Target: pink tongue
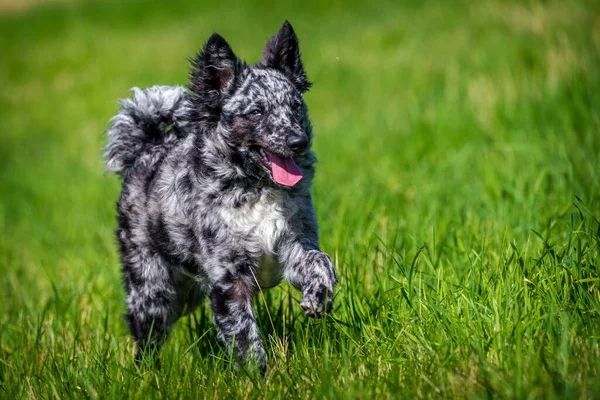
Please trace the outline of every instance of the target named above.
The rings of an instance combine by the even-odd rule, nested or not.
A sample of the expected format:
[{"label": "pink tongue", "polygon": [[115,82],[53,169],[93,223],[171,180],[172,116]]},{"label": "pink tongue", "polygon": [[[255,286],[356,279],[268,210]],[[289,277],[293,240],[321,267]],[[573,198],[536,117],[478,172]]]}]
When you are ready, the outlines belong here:
[{"label": "pink tongue", "polygon": [[264,150],[271,164],[273,177],[277,183],[288,186],[294,186],[297,182],[301,180],[303,175],[301,171],[294,161],[292,157],[284,158],[278,156],[266,150]]}]

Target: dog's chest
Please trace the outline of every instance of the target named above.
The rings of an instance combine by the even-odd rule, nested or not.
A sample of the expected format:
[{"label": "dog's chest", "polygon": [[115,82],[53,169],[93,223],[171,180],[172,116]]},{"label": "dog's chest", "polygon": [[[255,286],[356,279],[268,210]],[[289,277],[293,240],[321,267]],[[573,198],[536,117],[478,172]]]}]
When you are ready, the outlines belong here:
[{"label": "dog's chest", "polygon": [[262,288],[268,288],[276,285],[280,282],[282,275],[282,268],[275,253],[275,243],[287,226],[284,209],[280,198],[275,197],[263,198],[255,203],[245,205],[241,207],[223,210],[221,215],[232,234],[240,239],[251,252],[260,254],[260,266],[257,271],[257,278]]}]

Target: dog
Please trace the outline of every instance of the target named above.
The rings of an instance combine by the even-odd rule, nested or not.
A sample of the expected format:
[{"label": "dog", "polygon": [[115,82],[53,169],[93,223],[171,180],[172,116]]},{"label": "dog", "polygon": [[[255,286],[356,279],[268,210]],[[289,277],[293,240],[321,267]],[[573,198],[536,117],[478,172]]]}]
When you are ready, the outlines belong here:
[{"label": "dog", "polygon": [[315,171],[316,157],[311,150],[313,132],[303,95],[311,86],[302,63],[297,36],[287,20],[275,36],[268,40],[259,62],[250,66],[238,58],[223,37],[215,32],[191,62],[189,87],[156,86],[143,90],[134,87],[132,98],[121,100],[121,107],[106,131],[108,142],[105,149],[106,171],[118,173],[122,179],[122,192],[117,205],[118,217],[117,237],[120,247],[127,307],[126,320],[137,345],[136,361],[157,351],[174,323],[208,296],[218,337],[236,359],[266,369],[267,357],[253,311],[253,296],[260,290],[277,286],[283,278],[302,292],[301,306],[310,317],[319,317],[331,311],[337,273],[329,256],[320,250],[316,217],[310,190]]}]

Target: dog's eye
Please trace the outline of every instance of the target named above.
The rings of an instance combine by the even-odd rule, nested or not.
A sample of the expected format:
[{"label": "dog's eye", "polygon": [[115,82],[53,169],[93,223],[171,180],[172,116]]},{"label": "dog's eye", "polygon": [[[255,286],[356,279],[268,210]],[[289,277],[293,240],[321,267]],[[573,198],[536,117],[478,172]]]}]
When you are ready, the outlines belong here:
[{"label": "dog's eye", "polygon": [[260,116],[262,115],[262,111],[259,109],[254,109],[248,114],[255,116]]}]

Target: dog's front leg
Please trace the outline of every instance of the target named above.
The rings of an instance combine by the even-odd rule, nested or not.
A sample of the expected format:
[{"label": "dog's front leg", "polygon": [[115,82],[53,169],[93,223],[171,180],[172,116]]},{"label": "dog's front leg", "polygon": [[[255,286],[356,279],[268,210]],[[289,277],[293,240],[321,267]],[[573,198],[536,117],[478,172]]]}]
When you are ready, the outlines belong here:
[{"label": "dog's front leg", "polygon": [[330,258],[327,254],[319,250],[316,238],[310,239],[305,237],[299,238],[292,234],[282,240],[279,247],[279,254],[284,267],[284,276],[287,281],[303,292],[301,306],[310,317],[319,317],[332,310],[333,296],[333,288],[337,281],[337,274]]},{"label": "dog's front leg", "polygon": [[214,323],[220,339],[226,344],[228,351],[238,356],[244,362],[257,367],[262,371],[266,369],[267,357],[256,322],[252,306],[252,298],[257,289],[252,277],[240,272],[232,273],[231,271],[247,270],[252,267],[228,269],[221,277],[212,283],[210,297]]}]

